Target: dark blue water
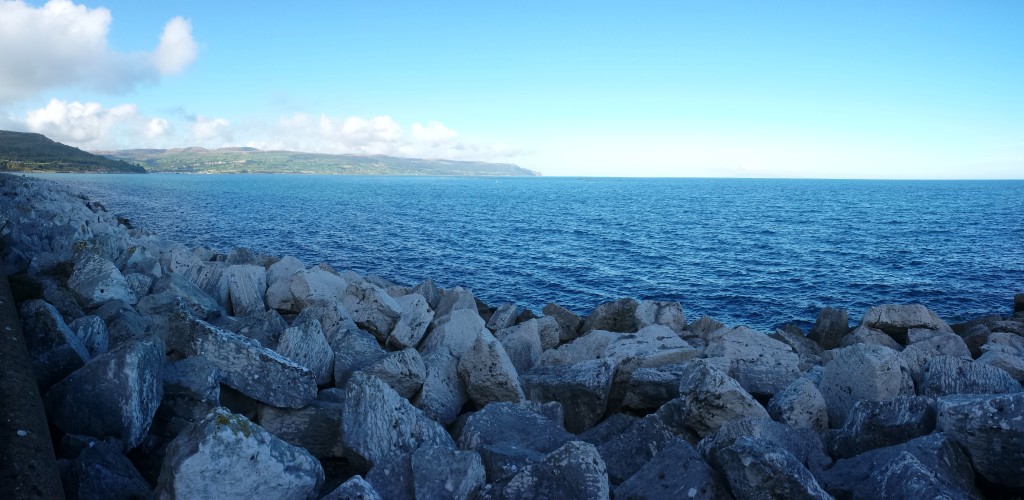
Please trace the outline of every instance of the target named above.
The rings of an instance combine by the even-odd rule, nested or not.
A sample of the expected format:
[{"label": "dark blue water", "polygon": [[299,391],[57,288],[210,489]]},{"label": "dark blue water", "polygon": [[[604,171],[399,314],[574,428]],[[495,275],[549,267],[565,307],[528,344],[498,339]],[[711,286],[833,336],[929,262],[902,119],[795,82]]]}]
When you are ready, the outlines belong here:
[{"label": "dark blue water", "polygon": [[465,285],[490,304],[513,300],[536,311],[552,300],[583,314],[600,302],[626,296],[680,301],[691,320],[705,313],[732,325],[745,324],[765,331],[792,319],[809,325],[823,306],[844,307],[856,321],[871,304],[922,302],[951,323],[990,313],[1009,314],[1014,293],[1024,292],[1024,181],[846,181],[824,180],[535,178],[423,178],[263,175],[208,176],[151,174],[143,176],[96,175],[46,176],[75,186],[138,225],[175,241],[219,249],[243,246],[274,255],[294,255],[310,265],[323,260],[336,268],[379,275],[400,283],[414,284],[430,276],[441,286]]}]

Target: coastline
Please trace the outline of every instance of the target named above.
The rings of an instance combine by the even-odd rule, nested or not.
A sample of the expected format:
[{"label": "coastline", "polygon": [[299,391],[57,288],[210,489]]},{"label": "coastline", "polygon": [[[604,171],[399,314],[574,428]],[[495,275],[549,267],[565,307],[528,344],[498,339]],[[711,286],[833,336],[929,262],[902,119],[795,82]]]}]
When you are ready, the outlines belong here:
[{"label": "coastline", "polygon": [[[458,479],[466,496],[506,497],[544,495],[627,496],[659,488],[655,470],[685,456],[693,466],[675,480],[710,496],[784,490],[796,484],[809,491],[840,495],[858,488],[894,493],[887,477],[905,470],[934,472],[927,493],[990,494],[1021,491],[1024,485],[1009,468],[1024,461],[1024,449],[994,445],[1023,442],[1024,296],[1008,297],[1016,312],[1009,316],[990,315],[951,326],[922,305],[876,305],[853,328],[845,311],[825,308],[809,332],[793,329],[764,332],[724,325],[709,317],[687,318],[683,303],[627,299],[599,304],[583,318],[552,303],[538,318],[510,303],[491,308],[465,288],[438,289],[430,280],[411,286],[240,248],[221,253],[171,242],[135,227],[62,185],[34,178],[0,175],[4,270],[11,279],[50,423],[62,432],[58,457],[73,468],[101,462],[136,472],[122,487],[164,496],[209,495],[220,488],[283,484],[282,493],[303,496],[376,490],[384,496],[420,487],[421,477]],[[301,467],[239,485],[198,481],[184,464],[206,463],[195,446],[216,442],[240,477],[251,450],[295,457]],[[771,473],[756,477],[742,474],[746,463],[785,449],[784,463],[762,464]],[[927,457],[943,446],[960,451],[955,468],[938,470]],[[860,478],[839,464],[857,459],[879,461],[885,466]],[[82,400],[84,387],[110,392],[109,405]],[[85,473],[74,476],[76,488],[94,487]],[[555,481],[551,468],[573,475],[573,481]],[[1006,414],[976,411],[999,406]],[[890,426],[901,417],[911,425]]]}]

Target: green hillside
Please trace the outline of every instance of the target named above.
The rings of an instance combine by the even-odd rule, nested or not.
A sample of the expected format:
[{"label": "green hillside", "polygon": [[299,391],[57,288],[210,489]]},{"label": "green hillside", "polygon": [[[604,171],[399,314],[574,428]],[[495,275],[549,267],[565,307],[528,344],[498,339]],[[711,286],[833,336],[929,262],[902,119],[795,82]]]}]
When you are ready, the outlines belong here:
[{"label": "green hillside", "polygon": [[0,171],[17,172],[39,171],[48,172],[92,173],[146,173],[143,167],[126,162],[92,154],[51,140],[41,134],[6,131],[0,130]]},{"label": "green hillside", "polygon": [[187,148],[183,149],[141,149],[95,152],[110,157],[143,165],[150,172],[209,173],[291,173],[314,174],[388,175],[433,176],[534,176],[538,173],[512,164],[405,158],[376,155],[371,156],[307,153],[287,151],[266,151],[253,148],[224,148],[211,150],[202,148]]}]

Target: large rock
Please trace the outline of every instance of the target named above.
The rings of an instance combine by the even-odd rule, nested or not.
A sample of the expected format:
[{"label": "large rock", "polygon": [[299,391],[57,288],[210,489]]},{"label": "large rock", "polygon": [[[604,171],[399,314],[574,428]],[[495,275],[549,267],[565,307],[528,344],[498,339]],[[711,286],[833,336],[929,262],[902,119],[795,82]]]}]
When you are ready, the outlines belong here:
[{"label": "large rock", "polygon": [[382,500],[381,496],[374,487],[360,476],[357,475],[350,478],[328,494],[321,498],[321,500]]},{"label": "large rock", "polygon": [[831,497],[818,483],[809,470],[787,451],[764,440],[743,437],[717,453],[717,461],[720,465],[732,492],[737,498],[750,499],[773,499],[777,498],[796,499],[826,499]]},{"label": "large rock", "polygon": [[330,338],[333,333],[339,329],[351,329],[355,328],[355,324],[347,310],[340,301],[329,301],[306,307],[295,318],[292,322],[293,324],[314,319],[320,322],[323,331],[326,337]]},{"label": "large rock", "polygon": [[84,316],[78,318],[71,322],[68,326],[75,334],[87,350],[91,358],[104,354],[109,350],[109,334],[105,322],[97,316]]},{"label": "large rock", "polygon": [[390,348],[396,348],[417,347],[423,338],[434,316],[434,312],[430,309],[427,301],[422,295],[414,293],[395,298],[395,303],[400,307],[400,317],[385,343]]},{"label": "large rock", "polygon": [[[268,307],[288,312],[298,312],[310,306],[344,300],[349,283],[341,277],[322,266],[316,266],[298,271],[286,278],[281,277],[275,280],[278,274],[284,275],[295,264],[284,259],[272,266],[268,271],[268,288],[266,294],[266,302]],[[282,269],[274,270],[277,265],[282,265]]]},{"label": "large rock", "polygon": [[840,340],[840,347],[848,347],[857,344],[868,344],[885,346],[896,351],[902,351],[904,347],[890,336],[881,330],[876,329],[861,325]]},{"label": "large rock", "polygon": [[451,424],[456,419],[464,404],[469,400],[464,383],[458,375],[458,360],[447,346],[442,346],[423,356],[424,372],[424,377],[421,390],[413,401],[416,407],[420,409],[432,419],[445,425]]},{"label": "large rock", "polygon": [[955,394],[989,394],[1022,392],[1022,388],[1020,383],[1015,380],[1005,371],[986,364],[948,356],[938,356],[930,359],[924,368],[919,391],[922,395],[933,396],[941,396]]},{"label": "large rock", "polygon": [[204,358],[196,356],[174,361],[165,362],[163,369],[163,384],[165,396],[180,395],[199,401],[209,402],[215,405],[219,405],[220,386],[216,367]]},{"label": "large rock", "polygon": [[612,341],[621,336],[615,333],[601,330],[595,330],[577,338],[555,349],[544,351],[539,362],[539,366],[571,365],[586,361],[602,358],[607,347]]},{"label": "large rock", "polygon": [[739,383],[714,366],[702,360],[697,360],[685,365],[684,377],[680,384],[679,397],[662,406],[658,414],[665,423],[684,433],[690,432],[699,437],[704,437],[713,433],[727,423],[747,418],[768,418],[768,413]]},{"label": "large rock", "polygon": [[156,314],[165,315],[172,314],[177,307],[178,299],[183,300],[193,313],[201,319],[208,321],[216,318],[222,314],[222,309],[219,303],[206,292],[181,274],[172,273],[162,277],[154,283],[151,294],[141,298],[137,306],[138,311],[144,314]]},{"label": "large rock", "polygon": [[766,418],[748,418],[726,424],[715,433],[701,440],[697,446],[698,452],[714,466],[721,465],[717,461],[718,454],[742,438],[747,438],[765,441],[773,447],[784,450],[796,459],[798,463],[813,473],[824,470],[831,465],[831,459],[825,454],[823,444],[818,434],[810,429],[793,429]]},{"label": "large rock", "polygon": [[319,462],[305,450],[282,441],[240,415],[233,414],[222,408],[217,408],[201,421],[187,428],[168,446],[157,486],[157,497],[162,498],[260,498],[305,499],[315,498],[324,480],[324,472]]},{"label": "large rock", "polygon": [[156,278],[160,278],[163,273],[158,257],[144,246],[138,245],[132,245],[127,249],[117,258],[115,263],[122,273],[141,273]]},{"label": "large rock", "polygon": [[341,438],[343,404],[317,399],[300,409],[285,409],[261,404],[258,411],[260,425],[267,431],[286,442],[304,449],[317,458],[336,457],[344,457],[345,451]]},{"label": "large rock", "polygon": [[938,399],[937,430],[946,433],[967,452],[975,470],[987,480],[1007,488],[1024,489],[1024,476],[1021,472],[1021,466],[1024,462],[1024,393],[1018,392],[1014,394],[998,395],[970,395],[952,396]]},{"label": "large rock", "polygon": [[556,348],[561,341],[562,329],[555,318],[548,316],[531,319],[523,323],[536,323],[536,325],[541,342],[542,351]]},{"label": "large rock", "polygon": [[686,372],[684,362],[649,368],[640,368],[634,371],[630,379],[622,401],[622,407],[639,411],[652,411],[657,409],[667,402],[679,396],[679,385]]},{"label": "large rock", "polygon": [[383,359],[388,354],[378,343],[376,339],[369,333],[360,329],[353,323],[346,327],[338,328],[330,333],[329,344],[335,356],[334,363],[334,379],[336,387],[344,387],[353,374]]},{"label": "large rock", "polygon": [[838,426],[845,422],[850,410],[856,402],[862,400],[885,401],[901,395],[914,395],[914,387],[906,366],[896,351],[883,346],[867,344],[858,344],[832,351],[832,360],[825,366],[819,389],[827,404],[830,425]]},{"label": "large rock", "polygon": [[78,258],[73,271],[68,280],[68,287],[84,307],[89,308],[99,307],[105,303],[114,300],[120,300],[129,304],[134,304],[139,300],[125,278],[113,262],[92,252],[85,252]]},{"label": "large rock", "polygon": [[931,398],[915,396],[900,396],[894,399],[886,401],[859,401],[853,406],[843,427],[832,432],[829,441],[830,453],[834,458],[849,458],[870,450],[902,443],[914,438],[932,433],[936,424],[935,402]]},{"label": "large rock", "polygon": [[610,483],[617,486],[627,480],[664,448],[678,439],[671,430],[661,422],[657,415],[652,414],[642,419],[633,422],[623,430],[612,437],[598,442],[591,441],[597,448],[606,465]]},{"label": "large rock", "polygon": [[624,298],[616,301],[605,302],[597,306],[585,320],[580,331],[584,333],[594,330],[602,330],[623,333],[631,333],[637,331],[636,311],[639,304],[634,298]]},{"label": "large rock", "polygon": [[854,495],[859,498],[905,498],[909,499],[918,498],[947,499],[962,498],[969,498],[967,493],[954,487],[929,468],[910,453],[902,452],[875,472],[855,489]]},{"label": "large rock", "polygon": [[501,496],[508,499],[559,498],[581,498],[601,500],[609,498],[610,490],[605,464],[593,445],[580,441],[571,441],[547,455],[542,462],[528,467],[514,476],[501,491]]},{"label": "large rock", "polygon": [[909,304],[905,305],[893,304],[887,304],[873,307],[867,311],[862,319],[862,325],[883,331],[894,338],[898,342],[903,345],[907,344],[907,331],[912,328],[922,328],[953,333],[949,325],[926,307],[920,304]]},{"label": "large rock", "polygon": [[448,348],[452,354],[459,358],[474,344],[479,336],[491,334],[485,327],[484,321],[474,309],[458,309],[445,316],[435,316],[434,327],[426,336],[419,350],[426,355],[438,349],[443,346]]},{"label": "large rock", "polygon": [[552,421],[522,404],[504,403],[496,403],[485,406],[481,411],[470,414],[458,432],[458,442],[460,449],[477,450],[493,445],[508,444],[516,448],[535,451],[545,454],[572,440],[573,436]]},{"label": "large rock", "polygon": [[576,314],[554,303],[549,303],[542,309],[542,313],[547,317],[553,318],[559,325],[561,329],[560,338],[560,342],[567,342],[573,340],[578,336],[583,324],[583,320]]},{"label": "large rock", "polygon": [[434,445],[455,449],[455,444],[442,426],[429,418],[386,384],[375,377],[357,373],[350,380],[345,388],[345,399],[342,420],[342,443],[359,458],[369,464],[373,464],[389,455],[414,451],[421,446]]},{"label": "large rock", "polygon": [[153,493],[150,486],[131,462],[122,453],[123,447],[118,440],[103,441],[90,438],[86,440],[85,446],[73,460],[62,460],[62,481],[66,498],[77,499],[104,498],[151,498]]},{"label": "large rock", "polygon": [[508,328],[514,325],[520,312],[519,307],[514,302],[500,304],[488,320],[485,326],[492,332],[496,332],[503,329]]},{"label": "large rock", "polygon": [[381,342],[386,342],[392,331],[401,317],[402,308],[387,292],[379,287],[366,282],[360,283],[351,283],[346,290],[343,302],[357,325],[371,333]]},{"label": "large rock", "polygon": [[528,399],[541,402],[556,401],[561,403],[565,411],[565,427],[572,432],[580,432],[591,427],[600,421],[606,410],[616,369],[616,361],[609,359],[596,359],[571,365],[554,366],[537,368],[523,375],[522,380],[524,393]]},{"label": "large rock", "polygon": [[298,364],[310,370],[314,375],[317,385],[327,385],[333,377],[334,354],[323,332],[319,321],[315,319],[297,321],[283,331],[279,338],[275,351]]},{"label": "large rock", "polygon": [[473,346],[464,353],[458,363],[458,372],[461,379],[465,382],[467,394],[472,401],[481,407],[493,402],[519,402],[525,398],[518,374],[501,343],[489,333],[479,336]]},{"label": "large rock", "polygon": [[418,352],[412,348],[407,348],[400,351],[391,352],[368,366],[360,369],[362,373],[374,376],[387,384],[403,397],[407,399],[411,398],[419,392],[426,377],[426,370],[424,362]]},{"label": "large rock", "polygon": [[476,301],[471,291],[461,287],[454,287],[454,288],[443,291],[435,309],[435,318],[443,318],[457,310],[470,310],[476,312],[477,308]]},{"label": "large rock", "polygon": [[518,373],[524,373],[536,366],[540,359],[543,349],[537,320],[530,320],[523,323],[497,331],[495,336],[501,343]]},{"label": "large rock", "polygon": [[788,328],[784,329],[778,329],[770,337],[784,343],[789,346],[798,357],[798,368],[801,372],[805,372],[816,366],[820,366],[822,362],[821,357],[824,351],[818,344],[813,341],[808,339],[798,328]]},{"label": "large rock", "polygon": [[719,475],[701,458],[692,445],[680,439],[674,439],[626,481],[614,490],[614,498],[625,500],[656,499],[671,500],[685,498],[705,499],[709,500],[727,498],[729,494]]},{"label": "large rock", "polygon": [[22,303],[19,309],[26,344],[37,383],[42,388],[49,387],[83,365],[91,357],[79,338],[65,323],[59,312],[50,304],[41,300],[31,300]]},{"label": "large rock", "polygon": [[126,342],[104,355],[93,360],[54,386],[46,393],[45,400],[50,421],[65,432],[100,437],[112,436],[121,440],[127,449],[132,449],[140,443],[149,429],[162,397],[162,379],[164,343],[158,335]]},{"label": "large rock", "polygon": [[170,329],[167,339],[169,346],[185,356],[199,355],[210,361],[218,370],[221,382],[260,402],[286,408],[300,408],[316,397],[317,389],[315,375],[310,370],[283,357],[278,353],[260,346],[257,341],[215,327],[192,316],[183,305],[170,319]]},{"label": "large rock", "polygon": [[440,291],[432,280],[428,278],[413,288],[411,293],[420,295],[424,298],[431,309],[436,309],[441,299],[441,293]]},{"label": "large rock", "polygon": [[235,316],[249,316],[263,313],[265,309],[264,297],[267,287],[265,269],[261,266],[245,264],[230,265],[224,270],[219,287],[225,294],[223,305]]},{"label": "large rock", "polygon": [[485,470],[479,454],[469,451],[459,451],[441,446],[425,446],[413,451],[410,458],[412,472],[413,496],[418,499],[441,498],[450,498],[456,500],[473,499],[486,483]]},{"label": "large rock", "polygon": [[681,337],[685,331],[686,325],[685,315],[680,304],[677,302],[644,300],[640,302],[635,311],[636,322],[638,329],[643,329],[649,326],[656,325],[662,325],[668,327],[675,333]]},{"label": "large rock", "polygon": [[[221,316],[210,323],[216,326],[237,333],[257,341],[262,346],[272,349],[276,348],[281,335],[289,326],[282,316],[274,309],[269,309],[262,314],[253,316],[245,317]],[[300,314],[293,322],[299,324],[311,319]]]},{"label": "large rock", "polygon": [[829,307],[825,307],[819,314],[814,324],[808,334],[808,338],[815,342],[824,349],[833,349],[839,346],[841,340],[849,331],[849,322],[847,312],[841,309],[836,309]]},{"label": "large rock", "polygon": [[770,416],[777,421],[795,428],[810,429],[821,433],[829,428],[829,422],[826,401],[817,387],[810,379],[801,377],[792,383],[785,389],[772,397],[767,407]]},{"label": "large rock", "polygon": [[705,351],[705,356],[709,358],[726,358],[729,363],[728,374],[739,382],[744,389],[754,395],[772,395],[782,390],[791,383],[800,375],[799,366],[799,358],[787,344],[745,327],[736,327],[709,343]]},{"label": "large rock", "polygon": [[977,360],[978,363],[983,363],[1003,370],[1013,378],[1019,382],[1024,383],[1024,356],[1021,356],[999,351],[989,351],[981,355]]},{"label": "large rock", "polygon": [[960,337],[951,333],[940,333],[927,339],[909,344],[900,354],[901,358],[905,361],[915,383],[920,384],[924,368],[929,359],[938,356],[951,356],[968,360],[972,359],[968,347]]}]

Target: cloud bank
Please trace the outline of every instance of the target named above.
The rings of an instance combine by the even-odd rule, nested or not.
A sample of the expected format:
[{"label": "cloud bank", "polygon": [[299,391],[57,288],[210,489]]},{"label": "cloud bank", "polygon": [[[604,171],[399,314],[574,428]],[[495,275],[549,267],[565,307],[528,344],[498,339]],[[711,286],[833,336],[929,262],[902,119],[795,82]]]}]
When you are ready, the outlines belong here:
[{"label": "cloud bank", "polygon": [[197,46],[192,36],[190,22],[180,17],[173,18],[166,24],[158,46],[151,52],[122,52],[109,48],[107,39],[112,17],[108,9],[77,5],[69,0],[52,0],[40,7],[33,7],[20,0],[0,0],[0,105],[33,97],[43,90],[56,87],[77,86],[112,93],[125,92],[140,84],[154,82],[161,76],[180,73],[196,59]]}]

